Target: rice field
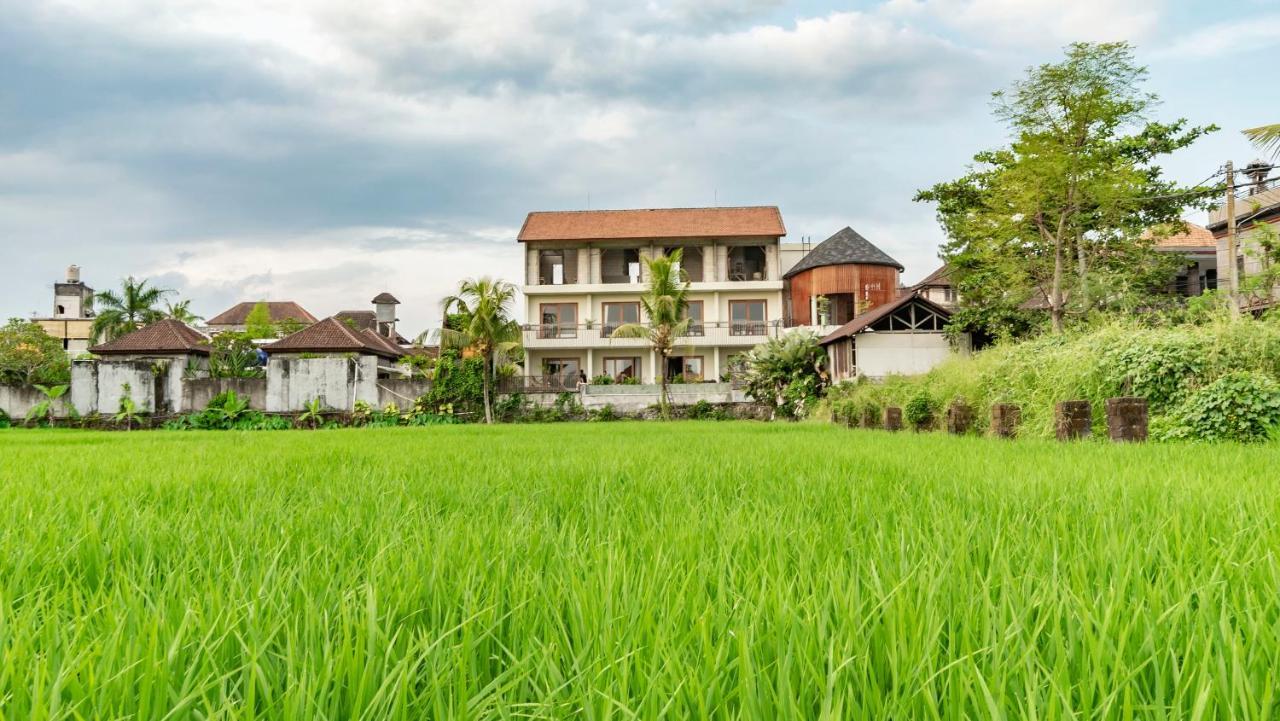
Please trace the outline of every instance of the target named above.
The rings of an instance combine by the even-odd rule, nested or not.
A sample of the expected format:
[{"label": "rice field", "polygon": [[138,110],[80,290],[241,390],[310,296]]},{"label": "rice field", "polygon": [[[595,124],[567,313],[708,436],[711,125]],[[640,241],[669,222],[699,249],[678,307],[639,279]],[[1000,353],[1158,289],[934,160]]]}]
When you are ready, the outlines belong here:
[{"label": "rice field", "polygon": [[236,433],[0,431],[0,719],[845,719],[1255,719],[1275,716],[1280,685],[1280,449],[1273,447],[1078,444],[851,431],[829,425],[687,422]]}]

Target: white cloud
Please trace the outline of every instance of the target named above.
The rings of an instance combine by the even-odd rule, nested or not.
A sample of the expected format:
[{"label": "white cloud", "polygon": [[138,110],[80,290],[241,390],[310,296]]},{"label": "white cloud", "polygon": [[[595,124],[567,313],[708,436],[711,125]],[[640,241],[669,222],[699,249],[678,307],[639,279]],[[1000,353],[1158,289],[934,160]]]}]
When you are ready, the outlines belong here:
[{"label": "white cloud", "polygon": [[1165,0],[891,0],[885,8],[889,14],[923,20],[932,20],[970,33],[983,44],[992,40],[1003,44],[1025,46],[1042,46],[1047,43],[1063,44],[1075,41],[1110,41],[1117,40],[1140,41],[1148,37],[1157,27]]},{"label": "white cloud", "polygon": [[1154,50],[1152,56],[1161,59],[1204,59],[1218,57],[1230,54],[1247,63],[1249,57],[1248,53],[1280,47],[1280,15],[1260,16],[1209,25],[1181,37]]}]

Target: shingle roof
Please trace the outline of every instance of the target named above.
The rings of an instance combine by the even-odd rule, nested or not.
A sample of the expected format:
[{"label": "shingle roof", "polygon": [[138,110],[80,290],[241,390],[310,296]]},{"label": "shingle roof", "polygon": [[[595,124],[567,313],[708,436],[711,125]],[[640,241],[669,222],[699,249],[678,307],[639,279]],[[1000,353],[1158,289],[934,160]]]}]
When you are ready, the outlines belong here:
[{"label": "shingle roof", "polygon": [[335,317],[330,317],[301,330],[263,348],[268,354],[277,353],[365,353],[395,359],[403,355],[403,351],[389,343],[377,340],[378,336],[370,331],[353,329]]},{"label": "shingle roof", "polygon": [[901,264],[886,254],[861,235],[849,227],[845,227],[817,245],[794,266],[783,275],[786,279],[806,270],[818,267],[850,264],[883,265],[904,269]]},{"label": "shingle roof", "polygon": [[951,287],[953,284],[950,276],[952,270],[950,264],[945,264],[930,274],[913,286],[914,288],[931,287]]},{"label": "shingle roof", "polygon": [[[368,329],[376,331],[378,324],[375,312],[363,310],[347,310],[336,313],[333,317],[345,323],[354,324],[357,329],[362,330]],[[395,342],[401,344],[407,344],[410,342],[397,331]]]},{"label": "shingle roof", "polygon": [[546,211],[529,213],[518,237],[520,242],[542,240],[567,240],[580,241],[606,239],[737,237],[745,236],[778,237],[787,235],[780,212],[776,206],[692,208],[577,211]]},{"label": "shingle roof", "polygon": [[[272,322],[277,323],[287,319],[292,319],[305,323],[314,323],[318,320],[309,312],[297,303],[292,301],[265,301]],[[248,316],[259,302],[253,301],[248,301],[240,303],[208,320],[206,325],[215,326],[235,326],[244,325]]]},{"label": "shingle roof", "polygon": [[375,297],[371,302],[374,304],[399,304],[400,302],[391,294],[387,292],[382,292]]},{"label": "shingle roof", "polygon": [[943,317],[950,318],[952,314],[949,310],[921,296],[914,294],[907,294],[856,317],[852,320],[821,339],[820,344],[825,345],[856,334],[898,309],[912,302],[918,303],[926,306]]},{"label": "shingle roof", "polygon": [[1216,248],[1217,242],[1212,232],[1206,228],[1197,224],[1187,222],[1187,231],[1157,240],[1155,247],[1159,250],[1185,248]]},{"label": "shingle roof", "polygon": [[128,354],[186,354],[209,355],[209,338],[183,323],[173,319],[164,319],[106,343],[98,345],[90,349],[91,353],[99,355]]}]

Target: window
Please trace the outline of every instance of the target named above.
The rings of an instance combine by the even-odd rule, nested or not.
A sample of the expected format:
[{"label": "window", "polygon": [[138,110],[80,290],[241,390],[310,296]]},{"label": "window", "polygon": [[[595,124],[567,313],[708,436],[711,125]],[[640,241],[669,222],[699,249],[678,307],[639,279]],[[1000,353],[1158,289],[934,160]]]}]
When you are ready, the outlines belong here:
[{"label": "window", "polygon": [[557,285],[577,283],[577,249],[559,249],[557,250],[545,250],[539,251],[539,276],[538,285]]},{"label": "window", "polygon": [[543,374],[548,377],[555,378],[561,381],[567,386],[576,384],[579,379],[580,369],[579,358],[556,358],[554,359],[544,359],[543,364]]},{"label": "window", "polygon": [[601,251],[600,260],[601,282],[613,284],[622,283],[640,283],[640,265],[639,250],[632,248],[609,248]]},{"label": "window", "polygon": [[682,257],[678,267],[683,270],[686,278],[689,282],[701,282],[704,278],[703,251],[698,247],[686,246],[681,248],[675,247],[664,248],[664,254],[670,255],[677,250],[682,250]]},{"label": "window", "polygon": [[954,288],[949,286],[943,287],[943,294],[944,302],[949,303],[954,303],[956,297]]},{"label": "window", "polygon": [[639,302],[612,302],[602,304],[603,320],[602,337],[609,337],[620,325],[640,322]]},{"label": "window", "polygon": [[766,300],[744,300],[742,301],[730,301],[730,335],[737,336],[766,335]]},{"label": "window", "polygon": [[685,316],[689,319],[690,323],[685,335],[688,336],[700,337],[705,334],[704,321],[704,301],[689,301],[687,307]]},{"label": "window", "polygon": [[639,378],[640,372],[640,361],[639,357],[626,357],[622,358],[604,358],[604,373],[616,381],[620,381],[631,378]]},{"label": "window", "polygon": [[541,325],[539,331],[539,338],[577,338],[577,305],[573,303],[547,303],[541,305]]},{"label": "window", "polygon": [[738,281],[766,280],[766,256],[764,247],[758,246],[741,246],[728,249],[728,281]]},{"label": "window", "polygon": [[61,305],[56,305],[56,315],[61,316],[66,314],[65,306]]},{"label": "window", "polygon": [[672,379],[682,375],[685,382],[702,382],[704,366],[702,356],[672,356],[667,359],[667,379]]}]

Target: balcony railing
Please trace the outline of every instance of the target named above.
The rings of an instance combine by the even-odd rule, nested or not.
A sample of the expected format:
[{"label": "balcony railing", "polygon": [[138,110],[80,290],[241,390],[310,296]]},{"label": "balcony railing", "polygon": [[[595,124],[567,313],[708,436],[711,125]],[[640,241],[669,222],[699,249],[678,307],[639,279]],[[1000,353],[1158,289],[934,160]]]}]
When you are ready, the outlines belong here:
[{"label": "balcony railing", "polygon": [[[528,324],[523,327],[526,345],[533,347],[577,347],[644,346],[647,340],[634,338],[616,338],[612,335],[620,324]],[[691,324],[681,338],[683,342],[701,345],[753,345],[768,337],[781,335],[788,329],[781,320],[769,321],[704,321]]]}]

